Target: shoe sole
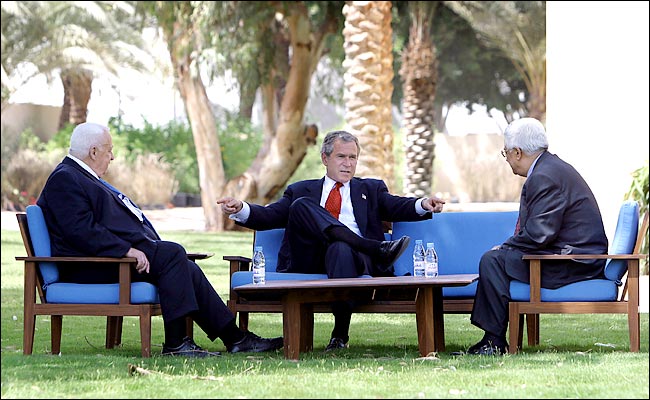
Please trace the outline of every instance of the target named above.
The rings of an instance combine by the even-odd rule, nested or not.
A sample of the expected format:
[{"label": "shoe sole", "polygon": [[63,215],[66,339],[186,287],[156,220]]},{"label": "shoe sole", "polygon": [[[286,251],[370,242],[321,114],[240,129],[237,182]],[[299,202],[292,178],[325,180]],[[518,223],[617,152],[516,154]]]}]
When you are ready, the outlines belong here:
[{"label": "shoe sole", "polygon": [[220,352],[197,351],[193,352],[189,351],[183,352],[175,352],[161,353],[161,356],[170,357],[178,357],[199,358],[204,358],[216,356],[221,356]]}]

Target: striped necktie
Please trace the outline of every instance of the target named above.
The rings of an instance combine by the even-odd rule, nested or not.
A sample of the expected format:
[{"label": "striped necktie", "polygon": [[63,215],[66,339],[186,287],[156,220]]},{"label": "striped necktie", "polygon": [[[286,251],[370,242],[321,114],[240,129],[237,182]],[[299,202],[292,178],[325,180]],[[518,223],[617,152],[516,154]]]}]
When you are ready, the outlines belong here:
[{"label": "striped necktie", "polygon": [[142,222],[146,219],[141,209],[125,195],[116,188],[106,181],[100,178],[100,182],[110,189],[112,191],[117,194],[118,198],[125,204],[138,219]]}]

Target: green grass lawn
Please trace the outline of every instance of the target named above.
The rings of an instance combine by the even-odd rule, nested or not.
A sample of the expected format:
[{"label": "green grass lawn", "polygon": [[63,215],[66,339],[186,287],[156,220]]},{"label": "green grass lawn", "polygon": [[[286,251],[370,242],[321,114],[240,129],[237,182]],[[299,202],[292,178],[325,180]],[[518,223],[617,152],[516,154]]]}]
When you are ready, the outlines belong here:
[{"label": "green grass lawn", "polygon": [[[122,347],[111,350],[104,349],[105,318],[99,317],[64,317],[61,355],[50,355],[49,319],[37,317],[34,352],[31,356],[22,356],[23,266],[13,258],[25,254],[19,232],[2,230],[1,298],[2,302],[2,398],[645,398],[649,398],[648,314],[641,314],[641,352],[630,354],[626,317],[622,315],[541,315],[540,347],[525,347],[519,354],[496,357],[452,356],[450,352],[464,349],[481,338],[482,331],[469,324],[469,315],[445,315],[446,352],[427,359],[419,357],[414,314],[356,314],[352,318],[350,348],[334,353],[323,353],[334,321],[330,314],[316,314],[313,352],[302,354],[299,362],[285,360],[281,351],[261,354],[227,354],[221,341],[210,342],[199,328],[195,327],[195,341],[206,349],[224,351],[222,357],[200,360],[158,357],[163,341],[162,318],[154,317],[152,330],[153,358],[141,359],[137,318],[125,317]],[[215,256],[199,263],[224,300],[228,294],[228,264],[221,258],[225,255],[251,255],[253,237],[249,232],[207,233],[162,232],[163,238],[181,243],[191,252],[214,252]],[[249,329],[263,336],[279,336],[283,330],[280,314],[252,314]]]}]

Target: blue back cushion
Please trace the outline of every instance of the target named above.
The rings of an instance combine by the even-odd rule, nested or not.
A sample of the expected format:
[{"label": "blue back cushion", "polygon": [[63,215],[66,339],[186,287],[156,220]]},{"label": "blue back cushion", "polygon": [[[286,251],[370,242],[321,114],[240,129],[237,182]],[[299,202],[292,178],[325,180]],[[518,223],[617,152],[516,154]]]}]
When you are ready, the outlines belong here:
[{"label": "blue back cushion", "polygon": [[[284,229],[271,229],[273,230],[255,231],[254,246],[262,246],[265,257],[266,264],[265,269],[268,272],[276,272],[278,258],[278,254],[282,241],[284,233]],[[250,256],[252,257],[252,248]]]},{"label": "blue back cushion", "polygon": [[[609,248],[609,254],[631,254],[634,248],[637,237],[639,220],[638,203],[635,201],[626,201],[621,205],[614,237]],[[605,268],[605,276],[620,285],[622,277],[627,271],[627,262],[624,260],[613,260],[609,259]]]},{"label": "blue back cushion", "polygon": [[413,267],[412,254],[415,240],[422,239],[426,247],[426,242],[433,242],[439,258],[439,274],[451,274],[478,273],[478,266],[481,256],[493,246],[501,244],[513,234],[518,216],[518,211],[506,211],[502,212],[446,212],[435,214],[431,220],[412,222],[397,222],[393,224],[393,240],[398,239],[407,234],[411,239],[409,247],[394,265],[396,277],[413,273]]},{"label": "blue back cushion", "polygon": [[[42,211],[40,207],[36,205],[29,205],[26,209],[27,219],[31,240],[35,256],[43,256],[47,257],[51,256],[50,238]],[[44,286],[59,280],[59,272],[55,262],[41,262],[38,266],[44,282]]]}]

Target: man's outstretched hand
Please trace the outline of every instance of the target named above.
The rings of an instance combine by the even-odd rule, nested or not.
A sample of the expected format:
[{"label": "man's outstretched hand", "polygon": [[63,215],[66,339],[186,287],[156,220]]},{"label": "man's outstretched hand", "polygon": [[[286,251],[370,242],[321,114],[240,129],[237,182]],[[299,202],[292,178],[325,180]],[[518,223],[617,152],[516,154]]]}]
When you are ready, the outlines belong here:
[{"label": "man's outstretched hand", "polygon": [[439,213],[443,210],[443,206],[445,203],[445,201],[441,199],[434,196],[432,197],[426,198],[422,203],[422,207],[425,209],[434,213]]},{"label": "man's outstretched hand", "polygon": [[228,215],[234,214],[242,210],[243,205],[242,201],[235,199],[231,197],[225,197],[217,200],[217,204],[220,204],[223,212]]}]

